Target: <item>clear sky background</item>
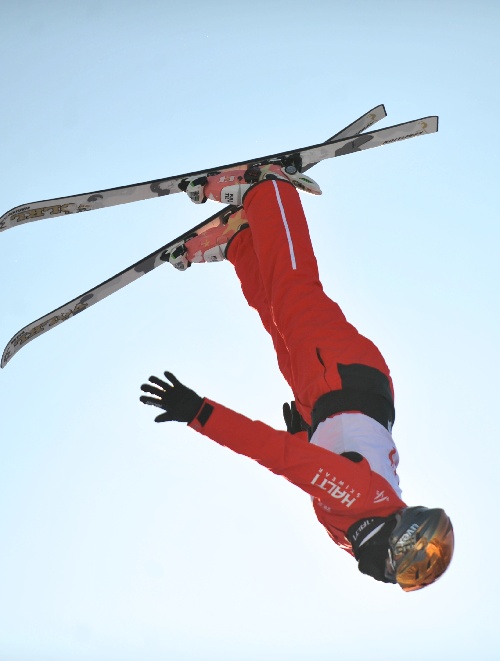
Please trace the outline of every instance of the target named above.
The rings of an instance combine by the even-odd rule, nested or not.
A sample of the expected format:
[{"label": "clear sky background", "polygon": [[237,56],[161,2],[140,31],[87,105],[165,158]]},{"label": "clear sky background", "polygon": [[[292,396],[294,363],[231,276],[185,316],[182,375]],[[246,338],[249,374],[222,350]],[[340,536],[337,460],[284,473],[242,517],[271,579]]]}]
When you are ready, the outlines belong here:
[{"label": "clear sky background", "polygon": [[[139,404],[139,384],[168,368],[197,392],[282,429],[281,406],[291,395],[277,368],[269,339],[245,304],[230,264],[198,265],[183,274],[166,265],[26,346],[0,374],[0,660],[5,661],[222,661],[362,659],[498,660],[499,344],[498,89],[500,6],[495,0],[345,1],[253,0],[247,3],[156,0],[5,1],[0,4],[0,81],[1,212],[26,202],[122,185],[205,168],[325,140],[373,106],[384,102],[389,115],[380,127],[438,113],[440,133],[322,163],[311,172],[325,192],[321,198],[302,195],[325,288],[359,330],[379,344],[395,380],[397,416],[394,434],[401,457],[400,480],[406,502],[446,508],[456,529],[456,554],[450,570],[436,585],[412,595],[359,574],[353,559],[334,546],[316,521],[308,497],[291,484],[176,423],[154,425],[154,411]],[[0,235],[0,340],[3,347],[18,329],[125,268],[216,211],[214,203],[199,207],[181,195],[30,224]]]}]

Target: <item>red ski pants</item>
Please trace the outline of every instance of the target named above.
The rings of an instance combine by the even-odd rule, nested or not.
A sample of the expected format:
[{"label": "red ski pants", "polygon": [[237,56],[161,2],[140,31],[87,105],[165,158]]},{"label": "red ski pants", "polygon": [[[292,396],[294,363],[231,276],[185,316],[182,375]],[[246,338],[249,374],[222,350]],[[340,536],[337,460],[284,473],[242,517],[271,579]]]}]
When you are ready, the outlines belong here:
[{"label": "red ski pants", "polygon": [[290,183],[278,180],[261,182],[249,190],[244,199],[244,208],[250,228],[239,233],[230,244],[227,257],[232,262],[241,283],[243,293],[249,305],[256,309],[265,328],[272,337],[280,369],[291,388],[300,413],[307,423],[311,423],[311,411],[318,398],[325,393],[343,388],[337,365],[361,364],[378,369],[390,379],[389,369],[376,346],[348,323],[338,304],[332,301],[323,291],[304,213],[297,190]]}]

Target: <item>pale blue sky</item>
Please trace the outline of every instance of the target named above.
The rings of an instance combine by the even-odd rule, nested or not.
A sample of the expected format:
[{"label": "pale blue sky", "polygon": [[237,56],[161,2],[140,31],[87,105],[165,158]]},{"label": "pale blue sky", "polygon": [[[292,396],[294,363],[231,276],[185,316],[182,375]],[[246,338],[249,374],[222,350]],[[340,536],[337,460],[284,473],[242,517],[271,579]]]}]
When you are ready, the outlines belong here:
[{"label": "pale blue sky", "polygon": [[[392,661],[498,659],[497,611],[499,580],[497,568],[499,310],[498,147],[493,136],[497,127],[500,7],[497,1],[325,1],[177,2],[148,0],[61,2],[16,0],[0,5],[0,146],[2,157],[1,212],[23,203],[177,174],[324,140],[375,105],[384,102],[389,116],[380,127],[438,113],[440,133],[320,164],[311,173],[325,191],[321,198],[303,197],[326,291],[338,300],[353,323],[380,346],[393,372],[398,418],[393,432],[401,456],[400,481],[407,503],[445,507],[456,525],[456,556],[448,574],[433,587],[411,595],[360,575],[353,560],[334,546],[314,517],[308,497],[290,484],[176,423],[154,425],[152,411],[138,403],[139,387],[149,375],[169,369],[192,388],[246,414],[282,429],[281,404],[291,396],[277,369],[269,341],[252,311],[246,308],[229,263],[196,266],[181,274],[167,265],[26,346],[0,374],[0,659],[7,661],[242,661],[350,658]],[[1,347],[23,326],[116,273],[216,211],[214,203],[198,207],[181,195],[26,225],[0,235]]]}]

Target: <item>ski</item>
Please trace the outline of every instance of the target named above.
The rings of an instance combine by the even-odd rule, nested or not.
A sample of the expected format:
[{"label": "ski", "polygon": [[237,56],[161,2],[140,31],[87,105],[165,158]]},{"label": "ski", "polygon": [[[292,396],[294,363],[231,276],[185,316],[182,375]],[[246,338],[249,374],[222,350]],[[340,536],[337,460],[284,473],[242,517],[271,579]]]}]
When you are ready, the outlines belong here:
[{"label": "ski", "polygon": [[89,211],[97,209],[159,197],[182,192],[184,183],[189,177],[209,176],[239,167],[248,167],[273,162],[286,165],[293,162],[302,172],[323,160],[353,153],[419,136],[436,132],[438,128],[438,117],[431,116],[359,135],[346,136],[311,146],[273,154],[235,163],[137,184],[21,205],[10,210],[0,218],[0,231],[45,218]]},{"label": "ski", "polygon": [[[231,222],[238,222],[238,207],[227,206],[222,209],[201,223],[116,275],[46,315],[26,326],[13,336],[4,350],[0,364],[2,369],[20,349],[33,339],[114,293],[160,265],[168,261],[169,250],[184,240],[187,250],[187,255],[191,262],[196,260],[192,239],[218,231],[222,233]],[[359,134],[387,116],[383,105],[379,105],[366,113],[329,139],[328,142]],[[313,162],[307,168],[313,167]]]}]

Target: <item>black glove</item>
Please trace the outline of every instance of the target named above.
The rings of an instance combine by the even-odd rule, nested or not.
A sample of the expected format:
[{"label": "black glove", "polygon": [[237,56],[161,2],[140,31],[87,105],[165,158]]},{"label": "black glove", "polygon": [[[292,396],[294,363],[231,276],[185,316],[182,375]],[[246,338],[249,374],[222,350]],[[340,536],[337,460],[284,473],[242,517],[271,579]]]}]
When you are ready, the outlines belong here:
[{"label": "black glove", "polygon": [[292,401],[291,404],[285,403],[283,405],[283,415],[288,433],[294,434],[303,431],[309,431],[309,427],[302,417],[298,411],[296,407],[295,401]]},{"label": "black glove", "polygon": [[190,423],[195,417],[202,405],[204,399],[182,384],[177,379],[172,373],[165,371],[165,377],[172,383],[167,383],[154,376],[149,377],[150,383],[141,385],[141,391],[151,393],[155,397],[143,396],[140,397],[140,401],[145,404],[156,406],[167,411],[156,417],[154,422],[177,421]]}]

